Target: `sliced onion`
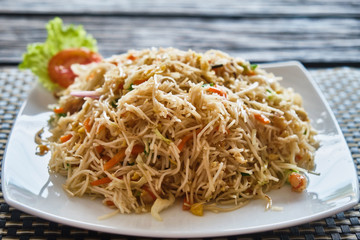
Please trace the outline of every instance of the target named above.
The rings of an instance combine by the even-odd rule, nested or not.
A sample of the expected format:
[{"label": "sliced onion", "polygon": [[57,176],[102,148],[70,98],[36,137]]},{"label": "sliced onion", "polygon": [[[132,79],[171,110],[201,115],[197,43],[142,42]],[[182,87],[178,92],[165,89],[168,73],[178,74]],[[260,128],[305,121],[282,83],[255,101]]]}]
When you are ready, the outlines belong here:
[{"label": "sliced onion", "polygon": [[95,91],[73,91],[69,94],[72,96],[79,97],[87,97],[95,99],[99,99],[100,97],[100,95]]}]

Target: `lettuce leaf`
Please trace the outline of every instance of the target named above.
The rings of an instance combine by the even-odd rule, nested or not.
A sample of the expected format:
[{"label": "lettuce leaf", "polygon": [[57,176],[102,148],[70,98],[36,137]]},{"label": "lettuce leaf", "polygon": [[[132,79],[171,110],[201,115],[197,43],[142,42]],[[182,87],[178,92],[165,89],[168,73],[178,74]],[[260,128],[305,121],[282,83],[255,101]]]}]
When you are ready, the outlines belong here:
[{"label": "lettuce leaf", "polygon": [[57,17],[47,23],[46,27],[48,35],[46,41],[43,43],[35,43],[27,45],[27,52],[23,56],[23,60],[18,69],[29,69],[37,76],[40,83],[48,90],[53,91],[60,87],[49,78],[48,69],[48,63],[51,58],[60,51],[64,49],[85,47],[92,51],[97,52],[97,45],[96,40],[91,35],[87,34],[82,25],[76,26],[72,25],[64,26],[62,20]]}]

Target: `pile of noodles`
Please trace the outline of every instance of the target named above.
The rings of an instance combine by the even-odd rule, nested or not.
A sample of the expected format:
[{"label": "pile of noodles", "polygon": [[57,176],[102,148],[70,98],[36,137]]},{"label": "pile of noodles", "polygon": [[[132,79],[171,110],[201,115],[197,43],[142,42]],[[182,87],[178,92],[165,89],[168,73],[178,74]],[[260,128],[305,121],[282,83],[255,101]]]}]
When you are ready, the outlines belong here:
[{"label": "pile of noodles", "polygon": [[[102,198],[104,203],[115,208],[121,213],[138,213],[151,211],[154,217],[160,219],[159,212],[174,203],[175,198],[182,198],[188,207],[196,205],[212,211],[227,211],[239,208],[253,198],[262,198],[271,203],[271,199],[265,194],[270,190],[280,188],[286,181],[289,174],[294,171],[302,172],[313,169],[316,144],[315,133],[302,106],[302,97],[290,89],[285,89],[279,83],[279,78],[241,59],[235,59],[222,52],[212,50],[202,54],[170,48],[162,49],[132,50],[125,54],[112,57],[101,62],[83,66],[75,65],[73,70],[78,76],[73,85],[59,93],[58,107],[64,110],[64,114],[54,114],[51,123],[51,137],[49,141],[51,153],[50,170],[66,175],[65,190],[73,196],[89,195]],[[120,151],[124,152],[116,164],[104,170],[106,163],[119,156]]]}]

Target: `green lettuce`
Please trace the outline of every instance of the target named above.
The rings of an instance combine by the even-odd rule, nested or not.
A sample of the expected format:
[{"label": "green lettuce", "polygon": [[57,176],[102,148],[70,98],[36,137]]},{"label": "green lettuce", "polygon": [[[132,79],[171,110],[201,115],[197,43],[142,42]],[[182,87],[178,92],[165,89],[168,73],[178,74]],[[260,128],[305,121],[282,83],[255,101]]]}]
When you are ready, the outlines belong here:
[{"label": "green lettuce", "polygon": [[64,26],[62,20],[57,17],[47,23],[46,27],[48,35],[46,41],[43,43],[35,43],[27,45],[27,52],[23,56],[23,60],[18,69],[29,69],[37,76],[40,83],[48,90],[53,91],[60,86],[49,79],[48,68],[48,63],[51,58],[60,51],[64,49],[85,47],[92,51],[97,52],[97,44],[95,39],[91,35],[87,34],[82,25],[76,26],[72,25]]}]

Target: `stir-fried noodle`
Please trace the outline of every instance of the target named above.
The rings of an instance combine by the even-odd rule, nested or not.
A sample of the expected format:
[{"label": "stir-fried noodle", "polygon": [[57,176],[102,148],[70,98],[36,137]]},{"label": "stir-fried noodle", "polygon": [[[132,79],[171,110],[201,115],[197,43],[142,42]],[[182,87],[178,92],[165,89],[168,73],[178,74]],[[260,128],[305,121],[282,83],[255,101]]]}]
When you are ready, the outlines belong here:
[{"label": "stir-fried noodle", "polygon": [[291,89],[285,89],[279,83],[279,78],[241,59],[235,59],[219,51],[209,51],[203,54],[175,49],[153,49],[140,51],[130,51],[126,54],[112,57],[102,62],[83,66],[74,65],[73,70],[79,75],[73,85],[59,93],[60,99],[52,121],[51,137],[49,143],[51,152],[50,169],[67,176],[64,189],[73,196],[93,195],[102,197],[104,204],[117,208],[120,213],[138,213],[151,211],[154,217],[160,219],[159,212],[172,204],[176,198],[184,198],[184,208],[189,209],[195,214],[201,215],[203,210],[226,211],[242,207],[249,199],[262,198],[271,203],[271,199],[266,194],[269,190],[279,188],[285,183],[292,172],[303,172],[314,168],[315,133],[303,108],[301,97]]}]

